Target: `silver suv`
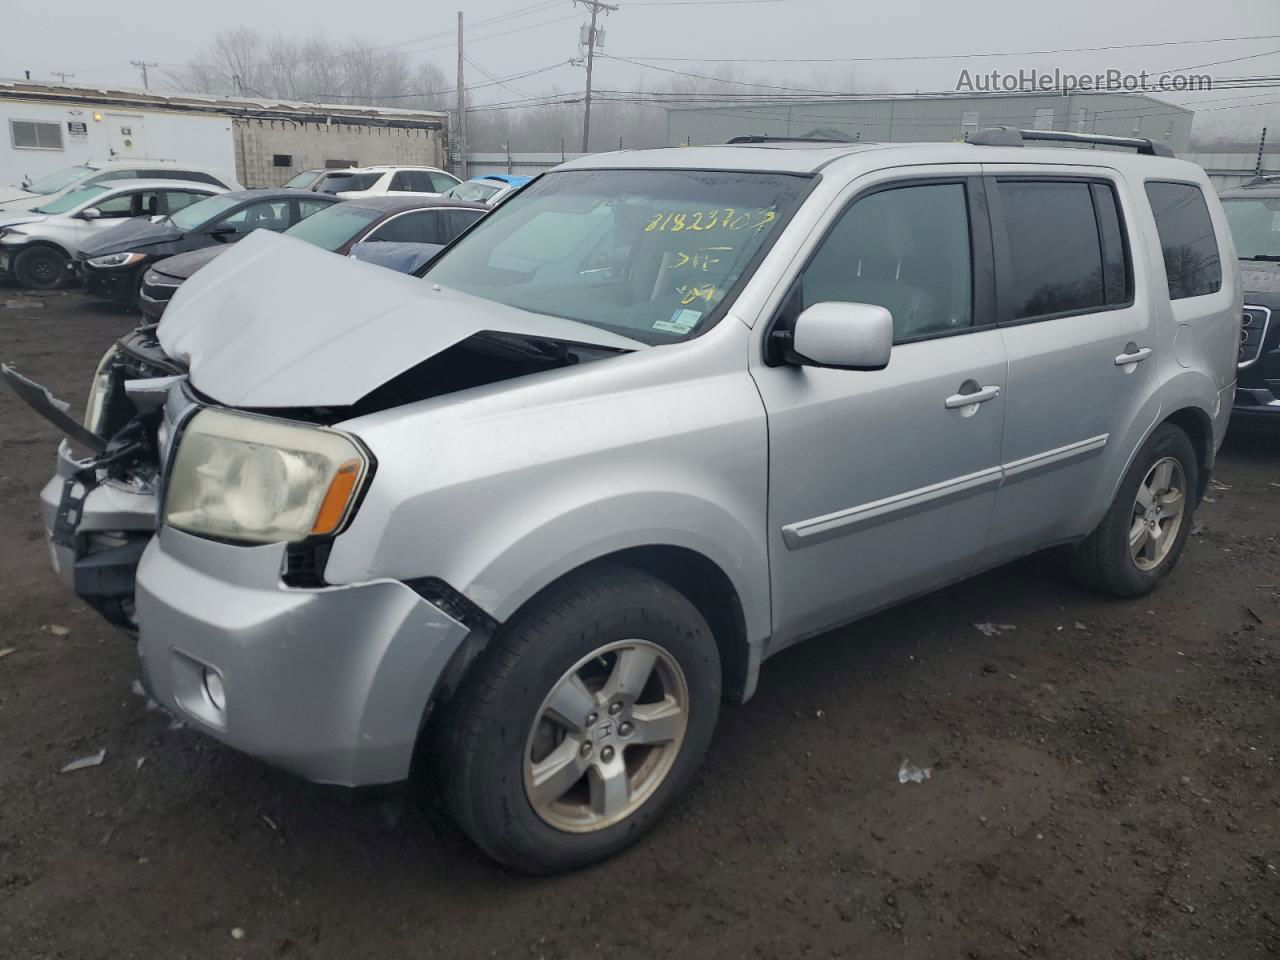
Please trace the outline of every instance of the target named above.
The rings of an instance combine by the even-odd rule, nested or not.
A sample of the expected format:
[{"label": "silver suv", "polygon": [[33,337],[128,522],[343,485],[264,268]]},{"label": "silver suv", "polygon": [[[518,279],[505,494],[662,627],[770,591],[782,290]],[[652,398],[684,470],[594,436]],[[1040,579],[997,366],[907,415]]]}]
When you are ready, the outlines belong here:
[{"label": "silver suv", "polygon": [[[82,595],[138,633],[145,683],[156,699],[213,737],[319,782],[352,786],[389,784],[429,770],[461,828],[494,858],[530,872],[570,868],[607,856],[637,838],[689,783],[711,739],[721,701],[750,698],[764,659],[805,638],[1039,549],[1068,544],[1077,577],[1112,596],[1150,592],[1180,556],[1231,411],[1242,303],[1228,225],[1202,170],[1146,140],[1085,141],[1137,151],[1024,147],[1019,131],[993,130],[955,144],[758,143],[587,156],[543,176],[474,227],[416,278],[393,274],[260,230],[185,284],[152,340],[139,333],[103,359],[83,441],[101,452],[77,461],[64,443],[58,475],[41,495],[55,562]],[[57,420],[51,400],[10,372],[10,380]]]}]

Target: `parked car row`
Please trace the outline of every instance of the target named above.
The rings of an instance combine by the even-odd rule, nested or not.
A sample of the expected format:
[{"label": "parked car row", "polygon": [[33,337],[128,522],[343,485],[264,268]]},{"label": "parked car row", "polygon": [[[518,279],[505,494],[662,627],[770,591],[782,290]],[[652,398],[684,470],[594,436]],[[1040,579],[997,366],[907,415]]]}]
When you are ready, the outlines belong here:
[{"label": "parked car row", "polygon": [[285,233],[325,207],[341,201],[380,201],[323,221],[316,231],[297,234],[346,255],[360,241],[423,244],[396,257],[369,253],[369,261],[404,266],[422,263],[430,253],[454,239],[482,213],[530,178],[498,175],[463,182],[449,173],[432,167],[390,166],[304,171],[278,190],[242,190],[234,180],[202,167],[159,161],[114,161],[75,165],[0,199],[0,275],[30,289],[50,289],[76,278],[85,280],[86,293],[121,303],[141,303],[154,315],[163,301],[154,299],[217,253],[190,258],[159,274],[152,297],[142,295],[140,279],[151,265],[170,256],[203,249],[217,250],[260,228]]},{"label": "parked car row", "polygon": [[[955,144],[753,143],[582,156],[538,178],[494,208],[433,197],[401,210],[389,196],[332,203],[286,229],[180,255],[218,261],[195,275],[149,266],[143,283],[180,289],[161,322],[123,339],[101,360],[82,425],[44,390],[6,367],[4,379],[69,436],[39,500],[54,565],[81,598],[135,636],[150,696],[205,734],[322,784],[380,788],[429,774],[458,825],[491,857],[531,873],[581,867],[634,843],[690,783],[711,741],[721,702],[750,699],[765,659],[816,634],[1042,548],[1065,547],[1075,577],[1099,593],[1130,599],[1150,593],[1179,561],[1223,441],[1242,363],[1274,361],[1267,321],[1241,345],[1242,291],[1229,224],[1257,231],[1245,253],[1267,256],[1277,228],[1264,190],[1228,218],[1203,171],[1150,140],[995,128]],[[409,277],[331,254],[390,239],[430,212],[442,231],[459,211],[479,220]],[[1031,139],[1110,148],[1031,147]]]}]

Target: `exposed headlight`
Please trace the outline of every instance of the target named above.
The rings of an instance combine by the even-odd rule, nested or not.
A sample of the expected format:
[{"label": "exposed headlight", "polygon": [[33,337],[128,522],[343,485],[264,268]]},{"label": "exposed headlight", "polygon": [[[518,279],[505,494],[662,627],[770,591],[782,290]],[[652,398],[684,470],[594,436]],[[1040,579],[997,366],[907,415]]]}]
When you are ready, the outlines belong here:
[{"label": "exposed headlight", "polygon": [[138,252],[123,252],[92,258],[87,261],[90,266],[102,268],[129,266],[137,263],[145,259],[146,255]]},{"label": "exposed headlight", "polygon": [[113,344],[102,357],[94,373],[89,392],[83,422],[85,427],[97,434],[103,415],[111,380],[109,366],[119,349]]},{"label": "exposed headlight", "polygon": [[368,472],[368,458],[354,439],[331,429],[206,408],[195,415],[182,434],[169,481],[165,506],[165,522],[177,528],[201,535],[249,542],[292,542],[337,532],[348,518]]}]

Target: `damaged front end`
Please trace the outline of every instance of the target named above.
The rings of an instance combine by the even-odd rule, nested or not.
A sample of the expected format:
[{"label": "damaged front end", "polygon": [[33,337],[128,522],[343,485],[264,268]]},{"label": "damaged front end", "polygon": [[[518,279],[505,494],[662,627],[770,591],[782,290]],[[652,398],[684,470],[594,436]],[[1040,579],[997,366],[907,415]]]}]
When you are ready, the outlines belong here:
[{"label": "damaged front end", "polygon": [[57,449],[56,472],[40,492],[40,507],[53,566],[74,592],[112,624],[131,633],[136,629],[134,610],[135,572],[143,551],[156,529],[161,468],[169,440],[190,406],[181,389],[172,390],[186,378],[182,370],[163,354],[151,331],[144,328],[121,339],[104,356],[95,373],[83,425],[68,413],[68,405],[9,366],[0,367],[0,373],[12,389],[66,436]]}]

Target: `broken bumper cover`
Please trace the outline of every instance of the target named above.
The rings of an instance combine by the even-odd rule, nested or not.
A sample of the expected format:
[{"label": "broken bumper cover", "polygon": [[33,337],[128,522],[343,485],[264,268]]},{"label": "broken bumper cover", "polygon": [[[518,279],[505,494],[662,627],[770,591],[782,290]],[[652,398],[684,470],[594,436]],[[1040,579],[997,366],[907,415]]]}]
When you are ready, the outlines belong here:
[{"label": "broken bumper cover", "polygon": [[467,628],[398,581],[386,580],[319,589],[295,589],[281,584],[285,545],[243,546],[214,542],[164,526],[146,549],[138,569],[136,601],[144,681],[154,698],[219,741],[316,782],[353,787],[393,783],[406,779],[424,712],[441,675],[466,636]]},{"label": "broken bumper cover", "polygon": [[128,616],[134,589],[134,573],[146,544],[152,535],[156,520],[156,497],[150,491],[132,488],[110,481],[98,482],[84,463],[74,458],[67,440],[58,445],[56,471],[40,492],[40,509],[50,553],[51,565],[72,590],[116,625],[131,628]]}]

